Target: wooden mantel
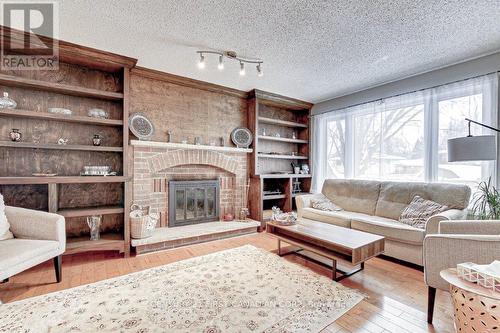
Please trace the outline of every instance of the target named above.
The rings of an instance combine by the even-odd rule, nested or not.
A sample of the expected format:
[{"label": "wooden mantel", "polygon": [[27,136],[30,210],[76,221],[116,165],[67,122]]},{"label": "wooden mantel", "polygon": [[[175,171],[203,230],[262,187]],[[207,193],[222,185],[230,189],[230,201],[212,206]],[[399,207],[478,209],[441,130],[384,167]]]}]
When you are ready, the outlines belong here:
[{"label": "wooden mantel", "polygon": [[163,142],[151,141],[131,140],[131,145],[141,147],[159,148],[168,149],[180,149],[199,150],[203,150],[218,151],[230,153],[252,153],[253,149],[249,148],[224,147],[220,146],[202,145]]}]

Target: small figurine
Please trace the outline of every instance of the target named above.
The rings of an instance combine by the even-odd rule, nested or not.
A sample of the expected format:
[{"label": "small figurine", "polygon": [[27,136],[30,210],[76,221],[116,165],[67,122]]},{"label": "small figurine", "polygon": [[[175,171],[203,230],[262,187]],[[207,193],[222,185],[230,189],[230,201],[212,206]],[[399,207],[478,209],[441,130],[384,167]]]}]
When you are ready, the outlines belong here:
[{"label": "small figurine", "polygon": [[60,145],[66,145],[68,143],[69,139],[59,138],[58,142],[56,142]]},{"label": "small figurine", "polygon": [[172,133],[169,129],[167,132],[167,142],[170,142],[168,143],[172,142]]},{"label": "small figurine", "polygon": [[17,142],[21,141],[22,135],[22,133],[18,131],[20,130],[18,129],[12,129],[10,133],[9,134],[11,141],[16,142]]},{"label": "small figurine", "polygon": [[98,134],[94,134],[92,141],[94,146],[100,146],[102,142],[102,139],[100,135]]}]

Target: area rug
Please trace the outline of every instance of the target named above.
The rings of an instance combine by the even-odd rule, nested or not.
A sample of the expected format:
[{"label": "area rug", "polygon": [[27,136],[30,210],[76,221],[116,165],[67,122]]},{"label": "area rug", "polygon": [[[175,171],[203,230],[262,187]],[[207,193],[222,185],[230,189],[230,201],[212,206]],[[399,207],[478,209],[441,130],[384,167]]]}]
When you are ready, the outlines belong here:
[{"label": "area rug", "polygon": [[287,261],[272,253],[249,245],[186,260],[99,282],[11,303],[0,305],[0,332],[132,332],[137,333],[168,332],[318,332],[333,322],[363,299],[363,295],[296,264]]}]

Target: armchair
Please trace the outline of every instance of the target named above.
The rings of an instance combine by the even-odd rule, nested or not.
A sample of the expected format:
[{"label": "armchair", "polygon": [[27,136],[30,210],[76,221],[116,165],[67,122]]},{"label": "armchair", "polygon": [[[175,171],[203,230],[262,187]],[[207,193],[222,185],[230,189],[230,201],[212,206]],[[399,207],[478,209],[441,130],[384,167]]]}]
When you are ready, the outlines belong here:
[{"label": "armchair", "polygon": [[65,220],[63,216],[55,214],[15,207],[6,206],[5,213],[10,225],[10,229],[15,238],[0,241],[0,281],[6,281],[10,277],[18,273],[41,263],[47,260],[54,258],[54,263],[57,283],[61,281],[61,272],[62,254],[64,253],[66,245]]},{"label": "armchair", "polygon": [[448,291],[450,286],[440,276],[440,271],[444,269],[456,267],[457,263],[472,262],[479,264],[488,264],[500,258],[500,221],[479,221],[465,220],[463,221],[443,221],[439,222],[439,227],[438,234],[427,235],[424,240],[423,251],[424,271],[425,281],[428,287],[428,323],[432,323],[433,314],[436,289]]}]

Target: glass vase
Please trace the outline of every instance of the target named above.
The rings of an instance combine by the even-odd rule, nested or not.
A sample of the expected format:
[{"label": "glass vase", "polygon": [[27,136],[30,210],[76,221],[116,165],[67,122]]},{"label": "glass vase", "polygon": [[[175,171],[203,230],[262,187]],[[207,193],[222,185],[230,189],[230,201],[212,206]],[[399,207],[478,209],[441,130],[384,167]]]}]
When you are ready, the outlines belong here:
[{"label": "glass vase", "polygon": [[99,240],[100,238],[100,228],[102,219],[102,215],[97,215],[93,216],[89,216],[86,218],[88,226],[89,226],[90,230],[90,240]]}]

